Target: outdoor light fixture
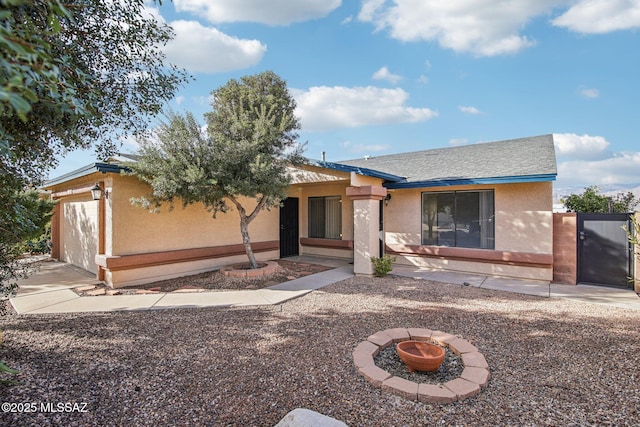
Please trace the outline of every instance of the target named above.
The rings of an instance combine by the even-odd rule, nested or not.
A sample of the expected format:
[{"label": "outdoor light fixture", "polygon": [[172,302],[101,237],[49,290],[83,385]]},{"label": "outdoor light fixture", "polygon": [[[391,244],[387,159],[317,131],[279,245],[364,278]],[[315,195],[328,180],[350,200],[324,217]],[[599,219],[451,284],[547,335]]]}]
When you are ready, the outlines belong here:
[{"label": "outdoor light fixture", "polygon": [[390,193],[387,193],[387,194],[384,200],[385,200],[385,206],[388,206],[390,201],[392,197]]},{"label": "outdoor light fixture", "polygon": [[[99,200],[102,196],[103,190],[99,185],[97,182],[90,190],[92,197],[93,201]],[[105,199],[108,198],[108,192],[106,189],[104,192]]]}]

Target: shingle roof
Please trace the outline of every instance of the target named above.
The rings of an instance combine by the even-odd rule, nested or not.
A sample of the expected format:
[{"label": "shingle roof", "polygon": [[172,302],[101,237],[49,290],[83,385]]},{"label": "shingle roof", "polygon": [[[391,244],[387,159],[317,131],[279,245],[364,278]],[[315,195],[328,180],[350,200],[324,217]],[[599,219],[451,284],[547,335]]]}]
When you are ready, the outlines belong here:
[{"label": "shingle roof", "polygon": [[407,179],[403,182],[389,183],[386,187],[393,188],[413,187],[421,185],[449,185],[471,183],[488,183],[554,180],[557,174],[557,170],[553,134],[532,137],[428,150],[336,162],[345,165],[370,169],[393,175],[401,176]]}]

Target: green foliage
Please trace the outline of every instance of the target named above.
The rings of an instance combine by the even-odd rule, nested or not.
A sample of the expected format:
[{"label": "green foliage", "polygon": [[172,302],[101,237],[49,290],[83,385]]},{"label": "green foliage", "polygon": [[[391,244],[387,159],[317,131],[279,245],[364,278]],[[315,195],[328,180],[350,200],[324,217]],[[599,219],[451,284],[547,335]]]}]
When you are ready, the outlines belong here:
[{"label": "green foliage", "polygon": [[[247,226],[261,210],[280,205],[290,183],[287,166],[302,162],[301,148],[297,143],[298,119],[294,116],[295,102],[286,87],[286,83],[273,72],[267,72],[230,81],[224,86],[213,91],[213,111],[206,114],[207,130],[206,135],[192,114],[167,113],[167,120],[157,130],[154,138],[140,139],[139,161],[127,165],[138,178],[152,186],[152,194],[131,201],[149,210],[157,210],[163,202],[168,202],[172,208],[175,200],[179,199],[184,206],[200,202],[215,215],[235,207],[239,214],[242,238],[252,269],[257,266],[252,250]],[[249,214],[240,201],[239,196],[255,199],[255,205]]]},{"label": "green foliage", "polygon": [[[8,374],[15,375],[19,373],[20,372],[7,366],[5,362],[0,362],[0,375],[7,373]],[[2,378],[1,380],[0,378],[0,384],[7,385],[17,384],[16,383],[16,382]]]},{"label": "green foliage", "polygon": [[185,71],[163,65],[164,55],[159,48],[173,37],[171,28],[144,14],[144,0],[114,1],[90,0],[0,0],[0,142],[0,155],[8,157],[29,180],[37,182],[43,172],[55,164],[55,155],[77,148],[87,148],[97,143],[102,158],[113,150],[120,137],[140,133],[146,129],[149,119],[161,111],[162,105],[173,97],[179,85],[188,79]]},{"label": "green foliage", "polygon": [[574,194],[567,197],[563,202],[568,211],[586,213],[609,213],[609,203],[611,202],[614,213],[624,213],[631,212],[640,202],[632,192],[620,193],[610,198],[606,196],[599,194],[597,186],[590,186],[585,189],[584,194],[576,195]]},{"label": "green foliage", "polygon": [[[636,256],[640,261],[640,225],[639,216],[637,213],[631,216],[631,227],[630,229],[625,226],[623,228],[627,234],[629,242],[634,246],[634,251]],[[634,276],[628,279],[635,284],[637,281]]]},{"label": "green foliage", "polygon": [[370,257],[373,264],[374,270],[374,275],[377,277],[385,277],[392,269],[392,263],[396,261],[396,257],[393,257],[386,254],[381,257]]},{"label": "green foliage", "polygon": [[38,192],[34,190],[24,191],[21,186],[21,181],[10,175],[0,173],[0,313],[4,313],[6,301],[15,291],[17,287],[16,280],[25,276],[29,271],[29,266],[20,261],[23,242],[37,237],[44,233],[47,225],[50,220],[53,203],[39,198]]}]

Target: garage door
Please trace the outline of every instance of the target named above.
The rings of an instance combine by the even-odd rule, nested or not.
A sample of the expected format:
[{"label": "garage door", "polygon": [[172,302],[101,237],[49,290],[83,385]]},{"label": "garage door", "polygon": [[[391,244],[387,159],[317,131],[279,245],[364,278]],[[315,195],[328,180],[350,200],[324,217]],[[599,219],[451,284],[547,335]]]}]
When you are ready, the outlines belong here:
[{"label": "garage door", "polygon": [[68,202],[63,205],[63,215],[61,223],[61,257],[63,261],[80,267],[91,272],[96,273],[95,255],[97,254],[98,250],[99,227],[98,222],[98,201],[87,201],[83,202]]}]

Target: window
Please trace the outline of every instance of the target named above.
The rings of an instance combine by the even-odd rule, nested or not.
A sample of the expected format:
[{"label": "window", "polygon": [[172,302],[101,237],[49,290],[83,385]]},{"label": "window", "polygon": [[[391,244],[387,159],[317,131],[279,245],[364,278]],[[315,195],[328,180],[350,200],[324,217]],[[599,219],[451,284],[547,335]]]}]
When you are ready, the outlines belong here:
[{"label": "window", "polygon": [[455,247],[494,249],[494,193],[492,189],[485,191],[465,191],[422,193],[422,244]]},{"label": "window", "polygon": [[309,223],[308,237],[313,238],[341,239],[341,196],[331,196],[329,197],[310,197],[308,200],[308,209]]}]

